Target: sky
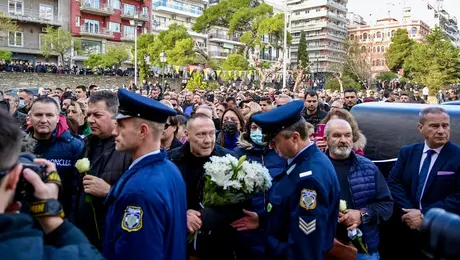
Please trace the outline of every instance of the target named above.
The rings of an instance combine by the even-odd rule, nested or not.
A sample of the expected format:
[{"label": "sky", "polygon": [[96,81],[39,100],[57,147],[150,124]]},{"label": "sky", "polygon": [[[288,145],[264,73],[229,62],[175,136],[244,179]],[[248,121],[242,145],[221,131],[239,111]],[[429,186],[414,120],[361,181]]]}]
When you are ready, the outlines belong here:
[{"label": "sky", "polygon": [[[413,5],[418,4],[422,4],[425,2],[422,0],[348,0],[347,8],[349,12],[353,12],[362,16],[367,23],[371,20],[379,19],[384,17],[388,17],[388,11],[392,10],[390,13],[391,17],[395,18],[400,20],[402,12],[400,10],[405,6],[409,4]],[[460,23],[460,0],[444,0],[444,9],[446,9],[449,14],[456,16]]]}]

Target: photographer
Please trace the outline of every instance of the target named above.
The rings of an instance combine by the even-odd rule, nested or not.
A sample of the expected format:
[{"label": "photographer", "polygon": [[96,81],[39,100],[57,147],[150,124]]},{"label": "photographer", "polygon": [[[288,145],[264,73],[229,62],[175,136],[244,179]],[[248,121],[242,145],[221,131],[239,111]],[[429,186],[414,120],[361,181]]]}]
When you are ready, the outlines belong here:
[{"label": "photographer", "polygon": [[[0,253],[4,259],[103,259],[96,249],[92,247],[84,235],[75,227],[61,217],[62,207],[57,201],[59,190],[58,184],[52,183],[44,183],[39,175],[30,169],[23,169],[23,165],[18,162],[22,137],[19,126],[11,116],[4,111],[0,111],[0,159]],[[42,210],[35,218],[40,225],[43,231],[33,228],[35,223],[34,218],[24,214],[5,214],[19,211],[21,206],[19,202],[15,202],[16,190],[25,186],[21,185],[21,176],[28,183],[33,186],[33,204],[43,206]],[[56,165],[44,159],[38,159],[33,163],[46,166],[46,175],[56,173]]]}]

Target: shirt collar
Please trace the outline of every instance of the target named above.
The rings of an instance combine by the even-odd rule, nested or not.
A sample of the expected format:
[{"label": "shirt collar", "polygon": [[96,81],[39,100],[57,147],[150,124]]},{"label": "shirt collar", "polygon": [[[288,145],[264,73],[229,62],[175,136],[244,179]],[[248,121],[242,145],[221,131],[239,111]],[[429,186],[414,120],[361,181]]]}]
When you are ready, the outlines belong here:
[{"label": "shirt collar", "polygon": [[145,154],[133,161],[129,168],[130,169],[136,164],[146,157],[152,155],[159,154],[160,152],[159,148],[158,150],[156,150],[152,152]]},{"label": "shirt collar", "polygon": [[310,144],[301,150],[296,156],[292,158],[288,158],[287,163],[288,161],[288,165],[290,165],[298,156],[300,154],[311,146],[315,144],[314,142],[310,142]]},{"label": "shirt collar", "polygon": [[434,149],[430,148],[426,142],[425,140],[425,142],[423,151],[424,155],[428,150],[434,150],[436,153],[437,154],[439,155],[441,151],[444,146],[444,145],[438,148]]}]

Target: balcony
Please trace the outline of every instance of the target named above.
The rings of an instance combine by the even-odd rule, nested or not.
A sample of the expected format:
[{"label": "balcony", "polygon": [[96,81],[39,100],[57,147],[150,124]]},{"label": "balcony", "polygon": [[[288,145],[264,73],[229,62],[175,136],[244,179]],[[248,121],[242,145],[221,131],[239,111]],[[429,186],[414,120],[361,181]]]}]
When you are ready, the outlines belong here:
[{"label": "balcony", "polygon": [[216,51],[213,51],[209,52],[209,54],[212,58],[225,59],[226,59],[227,56],[231,54],[229,53]]},{"label": "balcony", "polygon": [[154,6],[155,10],[160,11],[162,11],[171,14],[178,14],[182,15],[186,17],[195,18],[197,18],[203,14],[202,10],[200,10],[189,8],[175,4],[171,4],[163,1],[157,1]]},{"label": "balcony", "polygon": [[40,13],[39,9],[34,9],[24,8],[22,13],[11,11],[13,10],[8,10],[8,5],[4,4],[0,4],[0,11],[6,14],[13,20],[21,21],[26,22],[46,25],[61,26],[62,22],[57,15],[52,15],[48,13]]},{"label": "balcony", "polygon": [[132,20],[148,22],[149,20],[149,15],[142,12],[134,12],[126,11],[122,10],[120,17],[125,20]]},{"label": "balcony", "polygon": [[133,34],[127,34],[123,33],[121,36],[120,40],[122,41],[129,42],[134,42],[135,40],[135,35]]},{"label": "balcony", "polygon": [[91,14],[101,16],[111,16],[115,13],[113,9],[104,4],[100,4],[95,2],[87,1],[85,2],[81,2],[80,11],[83,13]]},{"label": "balcony", "polygon": [[328,5],[344,12],[347,12],[347,10],[346,6],[342,4],[332,0],[328,0]]},{"label": "balcony", "polygon": [[94,30],[96,29],[85,28],[85,26],[83,24],[80,31],[80,35],[83,36],[87,36],[99,38],[109,39],[113,39],[114,37],[113,32],[110,31],[104,28],[105,29],[100,29]]},{"label": "balcony", "polygon": [[338,20],[346,24],[348,23],[347,19],[346,17],[333,12],[329,12],[327,13],[328,17]]},{"label": "balcony", "polygon": [[230,36],[226,34],[220,33],[213,33],[209,34],[209,41],[215,42],[230,43],[236,45],[242,45],[244,44],[240,42],[240,38],[235,36]]},{"label": "balcony", "polygon": [[271,56],[267,54],[261,54],[260,57],[260,59],[267,61],[278,61],[279,58]]}]

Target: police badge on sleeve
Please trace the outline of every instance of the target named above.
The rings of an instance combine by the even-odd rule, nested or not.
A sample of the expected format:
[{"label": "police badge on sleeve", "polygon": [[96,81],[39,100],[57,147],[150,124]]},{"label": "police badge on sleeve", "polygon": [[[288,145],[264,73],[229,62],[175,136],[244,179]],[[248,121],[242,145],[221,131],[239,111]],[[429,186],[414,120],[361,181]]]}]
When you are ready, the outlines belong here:
[{"label": "police badge on sleeve", "polygon": [[141,207],[133,206],[127,206],[125,210],[124,215],[122,221],[122,229],[125,230],[129,232],[134,232],[140,230],[142,227],[142,223],[143,211]]},{"label": "police badge on sleeve", "polygon": [[316,204],[317,194],[315,190],[305,189],[304,188],[301,192],[300,201],[300,205],[301,207],[306,209],[307,210],[311,210],[316,208]]}]

